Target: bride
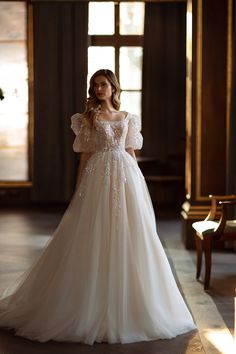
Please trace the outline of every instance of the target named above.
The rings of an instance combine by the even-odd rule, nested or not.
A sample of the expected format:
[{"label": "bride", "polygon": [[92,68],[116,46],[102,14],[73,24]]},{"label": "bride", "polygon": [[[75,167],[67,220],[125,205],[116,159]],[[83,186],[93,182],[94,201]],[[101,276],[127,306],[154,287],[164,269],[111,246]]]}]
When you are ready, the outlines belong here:
[{"label": "bride", "polygon": [[137,164],[134,151],[142,147],[139,118],[134,115],[120,110],[120,88],[115,75],[109,70],[102,69],[96,72],[91,78],[86,110],[83,114],[76,113],[71,119],[71,127],[76,135],[73,147],[74,151],[81,153],[76,189],[68,207],[52,237],[39,258],[28,271],[4,292],[0,300],[0,326],[15,329],[17,335],[42,342],[50,340],[83,342],[91,345],[95,342],[125,343],[168,338],[196,329],[192,317],[177,287],[165,254],[156,231],[155,217],[145,180]]}]

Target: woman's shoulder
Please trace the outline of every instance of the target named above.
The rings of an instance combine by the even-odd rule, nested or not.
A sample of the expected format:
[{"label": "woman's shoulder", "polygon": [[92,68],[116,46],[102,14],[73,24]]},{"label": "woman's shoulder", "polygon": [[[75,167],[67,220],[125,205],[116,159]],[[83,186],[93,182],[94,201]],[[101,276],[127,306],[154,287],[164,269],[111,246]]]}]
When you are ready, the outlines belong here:
[{"label": "woman's shoulder", "polygon": [[85,128],[89,128],[88,120],[86,116],[82,113],[76,113],[71,116],[71,127],[73,131],[77,134],[78,134],[80,130],[81,132],[85,129],[86,130],[89,130]]},{"label": "woman's shoulder", "polygon": [[82,113],[74,113],[71,117],[72,120],[80,120],[85,118],[84,114]]},{"label": "woman's shoulder", "polygon": [[120,111],[123,115],[124,118],[123,119],[127,121],[135,121],[139,120],[139,117],[137,115],[127,111]]},{"label": "woman's shoulder", "polygon": [[140,118],[137,114],[126,111],[122,111],[125,115],[126,118],[131,119],[140,119]]},{"label": "woman's shoulder", "polygon": [[141,121],[141,117],[138,115],[134,113],[130,113],[128,112],[127,118],[126,118],[129,123],[129,125],[133,127],[135,129],[139,131],[141,131],[142,124]]},{"label": "woman's shoulder", "polygon": [[141,120],[140,116],[134,113],[127,112],[127,117],[126,115],[127,120],[128,120],[137,125],[141,127]]},{"label": "woman's shoulder", "polygon": [[84,113],[76,113],[72,115],[71,118],[71,122],[74,123],[82,125],[88,125],[88,120],[87,115],[86,117]]}]

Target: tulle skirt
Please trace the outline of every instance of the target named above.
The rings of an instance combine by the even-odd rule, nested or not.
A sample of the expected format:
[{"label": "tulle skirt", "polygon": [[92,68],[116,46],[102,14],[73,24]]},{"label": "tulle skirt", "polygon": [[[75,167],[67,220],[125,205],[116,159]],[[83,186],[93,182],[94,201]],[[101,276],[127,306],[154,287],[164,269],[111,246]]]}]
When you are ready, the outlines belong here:
[{"label": "tulle skirt", "polygon": [[69,205],[58,226],[41,255],[29,270],[22,275],[16,282],[5,291],[0,301],[0,326],[14,328],[17,335],[42,342],[50,340],[83,342],[89,344],[96,342],[123,343],[169,338],[196,329],[192,317],[177,287],[165,254],[156,231],[155,216],[147,187],[143,176],[135,160],[125,151],[99,151],[92,155],[88,162],[81,181],[80,188],[76,190]]}]

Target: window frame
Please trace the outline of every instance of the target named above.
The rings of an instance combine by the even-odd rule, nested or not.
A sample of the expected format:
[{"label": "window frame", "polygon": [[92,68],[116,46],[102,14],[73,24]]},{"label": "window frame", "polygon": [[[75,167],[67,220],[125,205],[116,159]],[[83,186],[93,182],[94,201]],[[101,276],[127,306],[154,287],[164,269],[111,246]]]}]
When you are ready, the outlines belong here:
[{"label": "window frame", "polygon": [[[28,133],[28,137],[27,141],[28,147],[27,162],[28,160],[28,173],[27,180],[23,181],[5,180],[0,180],[0,192],[3,202],[7,200],[18,199],[18,195],[21,195],[20,199],[25,200],[25,199],[30,200],[29,194],[28,190],[32,188],[33,182],[33,153],[34,131],[34,97],[33,93],[34,89],[33,61],[33,5],[25,0],[26,12],[26,45],[28,68]],[[18,190],[26,189],[23,193]],[[14,198],[8,194],[14,194]]]},{"label": "window frame", "polygon": [[[119,66],[120,60],[119,55],[121,47],[139,47],[143,48],[144,35],[126,35],[120,34],[120,2],[114,2],[115,9],[114,14],[114,22],[115,26],[113,35],[88,35],[88,47],[93,46],[99,46],[101,47],[110,46],[114,47],[115,51],[115,73],[119,81],[120,77],[120,64]],[[141,89],[126,89],[120,91],[122,92],[140,92],[142,95],[142,86]],[[134,1],[124,1],[132,3]],[[145,7],[145,1],[141,1],[144,3]]]}]

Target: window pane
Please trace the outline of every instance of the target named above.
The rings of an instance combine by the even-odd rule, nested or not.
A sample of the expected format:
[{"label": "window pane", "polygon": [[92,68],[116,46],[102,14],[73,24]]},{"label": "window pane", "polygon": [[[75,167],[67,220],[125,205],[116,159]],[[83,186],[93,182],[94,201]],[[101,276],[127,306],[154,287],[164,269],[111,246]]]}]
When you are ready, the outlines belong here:
[{"label": "window pane", "polygon": [[0,1],[0,22],[1,26],[0,37],[0,41],[5,40],[25,40],[26,38],[25,23],[25,6],[19,2],[12,2],[9,6],[9,2]]},{"label": "window pane", "polygon": [[114,73],[115,63],[115,51],[114,47],[106,47],[92,46],[88,48],[88,82],[93,73],[100,69],[109,69],[113,71]]},{"label": "window pane", "polygon": [[125,35],[143,35],[144,29],[144,2],[123,2],[121,3],[120,4],[120,34]]},{"label": "window pane", "polygon": [[24,2],[0,2],[0,21],[5,24],[0,36],[0,74],[1,80],[0,84],[4,94],[4,100],[0,102],[0,180],[5,181],[24,181],[28,180],[28,90],[28,75],[27,58],[26,35],[26,7]]},{"label": "window pane", "polygon": [[124,91],[126,89],[131,89],[140,90],[142,87],[142,47],[121,47],[120,50],[120,81],[121,87]]},{"label": "window pane", "polygon": [[110,35],[114,34],[114,2],[89,2],[89,32],[88,30],[89,35]]},{"label": "window pane", "polygon": [[131,113],[136,114],[140,117],[141,117],[141,92],[131,92],[123,91],[121,94],[121,110],[127,111]]}]

